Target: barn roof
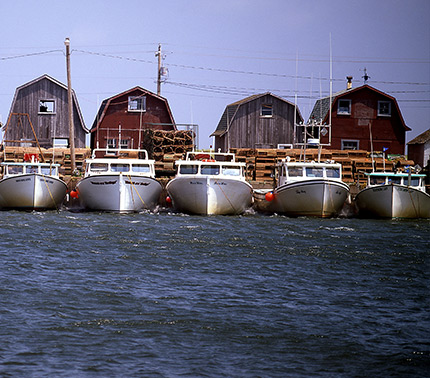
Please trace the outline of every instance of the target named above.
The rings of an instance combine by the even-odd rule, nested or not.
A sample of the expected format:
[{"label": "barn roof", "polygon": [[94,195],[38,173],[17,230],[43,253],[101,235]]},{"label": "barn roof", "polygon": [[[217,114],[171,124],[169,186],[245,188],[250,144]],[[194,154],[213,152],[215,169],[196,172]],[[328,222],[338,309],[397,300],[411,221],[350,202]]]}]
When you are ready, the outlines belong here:
[{"label": "barn roof", "polygon": [[[210,136],[220,136],[224,134],[233,120],[236,113],[241,106],[264,96],[268,95],[286,103],[290,104],[291,106],[295,106],[294,104],[284,99],[269,92],[259,94],[255,94],[235,102],[227,105],[223,113],[216,129]],[[297,111],[300,119],[302,120],[302,117],[298,108],[297,107]]]},{"label": "barn roof", "polygon": [[408,145],[415,144],[424,144],[429,141],[430,141],[430,129],[427,130],[416,137],[407,143]]},{"label": "barn roof", "polygon": [[342,97],[346,94],[352,93],[367,89],[376,92],[381,95],[390,99],[394,104],[397,111],[402,124],[405,130],[411,130],[405,123],[401,113],[396,99],[393,97],[366,84],[357,88],[347,89],[334,93],[331,97],[331,104],[330,101],[330,96],[317,100],[311,113],[309,117],[309,121],[316,120],[323,122],[328,122],[329,111],[331,106],[337,99]]},{"label": "barn roof", "polygon": [[171,110],[169,105],[167,99],[154,93],[143,88],[139,86],[137,86],[130,89],[115,95],[109,98],[104,100],[101,104],[98,112],[95,119],[92,124],[91,131],[94,131],[102,121],[106,113],[106,109],[112,104],[113,104],[114,100],[132,92],[139,91],[143,94],[152,96],[157,98],[166,103],[166,107],[173,125],[175,124]]}]

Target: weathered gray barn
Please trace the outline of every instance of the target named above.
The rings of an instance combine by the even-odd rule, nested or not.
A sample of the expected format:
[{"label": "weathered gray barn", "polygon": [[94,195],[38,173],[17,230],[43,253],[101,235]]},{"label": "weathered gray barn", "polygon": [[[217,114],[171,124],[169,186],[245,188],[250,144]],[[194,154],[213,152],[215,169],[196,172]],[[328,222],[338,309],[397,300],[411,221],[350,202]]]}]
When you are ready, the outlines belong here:
[{"label": "weathered gray barn", "polygon": [[[56,147],[69,147],[68,91],[67,86],[46,74],[17,88],[12,103],[7,123],[7,129],[4,137],[6,145],[15,146],[35,146],[35,133],[40,146],[46,148],[52,148],[55,142]],[[75,147],[80,148],[85,148],[86,135],[89,131],[85,126],[75,93],[72,93],[73,103],[73,112],[75,143]],[[34,134],[31,126],[32,124],[34,131]]]},{"label": "weathered gray barn", "polygon": [[[303,121],[301,114],[295,105],[281,98],[270,93],[264,93],[251,96],[231,104],[227,106],[220,120],[216,129],[211,135],[215,137],[215,150],[227,151],[231,148],[276,148],[280,144],[294,144],[294,121],[299,122]],[[296,119],[293,117],[296,110]]]}]

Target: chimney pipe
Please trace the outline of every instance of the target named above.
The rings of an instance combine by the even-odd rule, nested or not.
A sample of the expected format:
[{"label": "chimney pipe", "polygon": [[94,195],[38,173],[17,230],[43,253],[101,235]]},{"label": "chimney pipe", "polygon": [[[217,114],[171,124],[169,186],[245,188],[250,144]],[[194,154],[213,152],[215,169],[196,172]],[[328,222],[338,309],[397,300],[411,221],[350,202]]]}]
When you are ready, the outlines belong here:
[{"label": "chimney pipe", "polygon": [[347,90],[352,89],[352,81],[353,77],[352,76],[348,76],[346,77],[347,79]]}]

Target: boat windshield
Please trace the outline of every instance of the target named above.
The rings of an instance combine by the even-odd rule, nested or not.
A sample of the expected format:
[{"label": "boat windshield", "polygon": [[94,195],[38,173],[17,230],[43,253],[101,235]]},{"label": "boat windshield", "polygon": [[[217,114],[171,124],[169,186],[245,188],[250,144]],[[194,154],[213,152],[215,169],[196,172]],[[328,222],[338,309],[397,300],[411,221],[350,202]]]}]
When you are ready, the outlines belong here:
[{"label": "boat windshield", "polygon": [[180,169],[179,170],[180,174],[197,174],[198,170],[198,166],[196,165],[180,165]]},{"label": "boat windshield", "polygon": [[204,175],[219,175],[220,171],[220,166],[218,165],[202,165],[201,168],[201,174]]},{"label": "boat windshield", "polygon": [[148,164],[132,164],[132,170],[133,172],[146,173],[150,172],[150,168]]},{"label": "boat windshield", "polygon": [[26,166],[26,173],[38,173],[38,166],[33,166],[30,165]]},{"label": "boat windshield", "polygon": [[23,166],[22,166],[16,165],[18,166],[8,166],[8,173],[9,175],[22,174],[23,172]]},{"label": "boat windshield", "polygon": [[41,166],[41,173],[45,175],[56,175],[57,173],[57,168],[55,167],[45,166]]},{"label": "boat windshield", "polygon": [[288,167],[288,175],[291,177],[302,177],[303,175],[303,171],[302,167]]},{"label": "boat windshield", "polygon": [[111,171],[114,172],[128,172],[130,169],[129,164],[125,164],[115,163],[116,164],[111,164]]},{"label": "boat windshield", "polygon": [[222,173],[223,175],[234,176],[240,176],[241,172],[241,168],[240,167],[224,166],[222,168]]},{"label": "boat windshield", "polygon": [[93,172],[107,172],[108,170],[108,164],[106,163],[92,163],[90,166],[90,170]]},{"label": "boat windshield", "polygon": [[385,183],[385,176],[371,176],[370,179],[370,185],[384,185]]},{"label": "boat windshield", "polygon": [[306,176],[309,177],[323,177],[323,168],[307,167],[306,168]]},{"label": "boat windshield", "polygon": [[400,186],[401,182],[401,177],[389,177],[388,179],[388,183],[399,184]]},{"label": "boat windshield", "polygon": [[[411,186],[420,186],[420,178],[418,177],[412,177],[410,183]],[[404,184],[407,185],[408,183],[408,181],[405,177]]]},{"label": "boat windshield", "polygon": [[329,178],[340,178],[340,169],[338,168],[326,168],[326,176]]}]

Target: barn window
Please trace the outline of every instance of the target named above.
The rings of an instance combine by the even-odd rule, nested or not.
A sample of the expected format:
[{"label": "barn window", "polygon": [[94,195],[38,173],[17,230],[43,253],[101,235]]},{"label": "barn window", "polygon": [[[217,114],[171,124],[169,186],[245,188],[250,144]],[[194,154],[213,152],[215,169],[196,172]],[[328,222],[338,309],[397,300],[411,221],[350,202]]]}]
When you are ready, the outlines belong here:
[{"label": "barn window", "polygon": [[54,113],[55,111],[55,101],[53,100],[40,100],[39,103],[39,113]]},{"label": "barn window", "polygon": [[121,139],[120,144],[120,148],[123,149],[127,149],[129,146],[129,140],[127,139]]},{"label": "barn window", "polygon": [[273,115],[273,105],[271,104],[262,104],[261,109],[261,116],[264,117],[272,117]]},{"label": "barn window", "polygon": [[391,102],[387,101],[378,101],[378,116],[391,116]]},{"label": "barn window", "polygon": [[69,143],[68,139],[66,138],[55,138],[53,141],[53,147],[60,148],[67,148]]},{"label": "barn window", "polygon": [[109,139],[108,138],[107,143],[108,148],[116,148],[116,139]]},{"label": "barn window", "polygon": [[338,109],[337,114],[344,115],[351,115],[351,100],[341,99],[338,102]]},{"label": "barn window", "polygon": [[359,141],[357,140],[342,140],[341,143],[341,149],[344,150],[358,150],[359,148]]},{"label": "barn window", "polygon": [[147,111],[146,110],[146,96],[129,96],[128,101],[128,111],[143,112]]}]

